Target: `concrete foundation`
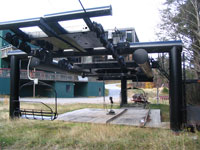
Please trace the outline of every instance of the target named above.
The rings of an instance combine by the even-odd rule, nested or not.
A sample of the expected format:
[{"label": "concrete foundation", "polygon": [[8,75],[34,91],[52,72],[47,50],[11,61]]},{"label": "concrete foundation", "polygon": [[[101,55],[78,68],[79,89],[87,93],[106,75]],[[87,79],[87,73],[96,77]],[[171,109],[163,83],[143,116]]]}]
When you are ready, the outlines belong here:
[{"label": "concrete foundation", "polygon": [[145,125],[145,127],[162,127],[161,119],[160,114],[160,110],[158,109],[152,109],[148,114],[148,109],[144,109],[140,108],[138,109],[133,108],[129,109],[114,109],[115,113],[115,115],[107,115],[107,111],[106,111],[103,109],[85,108],[87,109],[82,109],[70,112],[65,113],[58,116],[57,120],[61,120],[71,122],[80,122],[93,123],[108,124],[106,123],[113,124],[125,125],[138,126],[143,126],[143,124],[147,115],[149,114],[149,116]]}]

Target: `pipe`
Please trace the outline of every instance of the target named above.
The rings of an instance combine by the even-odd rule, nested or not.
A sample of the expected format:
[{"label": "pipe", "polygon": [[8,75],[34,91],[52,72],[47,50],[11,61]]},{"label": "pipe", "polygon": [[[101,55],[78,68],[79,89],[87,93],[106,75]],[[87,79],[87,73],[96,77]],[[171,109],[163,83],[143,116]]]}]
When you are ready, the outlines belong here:
[{"label": "pipe", "polygon": [[68,64],[61,62],[64,60],[61,60],[57,62],[58,61],[54,61],[50,63],[48,63],[42,62],[39,58],[33,57],[30,63],[30,67],[33,68],[34,68],[45,71],[53,72],[57,72],[65,74],[68,73],[80,75],[82,75],[82,73],[90,73],[86,71],[76,66],[77,67],[72,66],[70,63],[66,63]]},{"label": "pipe", "polygon": [[170,102],[170,128],[174,131],[180,131],[182,127],[183,123],[182,117],[183,113],[182,106],[183,101],[182,98],[182,68],[181,55],[181,51],[177,49],[178,48],[174,46],[169,53],[170,59],[169,64],[170,62],[170,77],[169,84]]},{"label": "pipe", "polygon": [[10,79],[10,104],[9,115],[11,119],[14,119],[15,117],[19,117],[20,113],[19,112],[20,108],[19,95],[19,90],[20,74],[20,65],[19,58],[16,57],[18,56],[11,56],[11,61],[10,66],[11,64]]},{"label": "pipe", "polygon": [[121,98],[120,107],[121,107],[127,104],[128,103],[127,100],[127,80],[126,76],[122,76],[121,79]]}]

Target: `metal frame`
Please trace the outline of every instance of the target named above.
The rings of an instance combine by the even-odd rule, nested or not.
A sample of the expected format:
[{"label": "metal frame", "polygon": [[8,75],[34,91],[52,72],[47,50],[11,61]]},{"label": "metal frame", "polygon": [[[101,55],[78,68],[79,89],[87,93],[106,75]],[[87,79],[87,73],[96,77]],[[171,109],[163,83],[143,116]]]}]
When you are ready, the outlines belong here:
[{"label": "metal frame", "polygon": [[12,119],[19,116],[18,112],[20,112],[17,110],[20,110],[19,93],[19,89],[20,73],[20,67],[19,58],[16,57],[18,56],[11,56],[11,61],[10,66],[11,64],[10,79],[11,79],[10,82],[10,108],[9,115],[11,119],[12,117]]},{"label": "metal frame", "polygon": [[[166,52],[170,54],[170,115],[171,129],[176,131],[181,129],[183,123],[182,116],[182,86],[181,61],[182,41],[154,42],[136,43],[126,42],[115,45],[106,38],[106,32],[104,30],[102,25],[91,21],[89,17],[95,17],[109,15],[113,14],[110,6],[87,9],[85,11],[81,10],[45,15],[44,17],[13,21],[0,23],[0,30],[9,29],[15,33],[11,38],[16,36],[24,42],[27,43],[31,43],[39,47],[38,50],[34,50],[29,51],[25,45],[21,45],[21,50],[28,54],[23,54],[24,57],[31,56],[35,57],[40,60],[38,67],[39,69],[41,63],[44,70],[55,70],[62,72],[80,73],[84,76],[97,76],[99,80],[121,80],[121,98],[122,100],[121,105],[127,104],[127,90],[126,88],[127,80],[140,81],[153,81],[153,77],[149,76],[147,72],[142,71],[138,71],[137,67],[146,71],[145,67],[150,71],[152,67],[148,59],[147,64],[143,69],[142,65],[136,63],[136,61],[126,61],[122,55],[133,54],[138,49],[144,49],[149,53],[162,53]],[[13,118],[17,115],[12,113],[17,109],[19,109],[19,103],[14,103],[14,101],[18,100],[19,92],[19,60],[16,55],[22,56],[20,51],[16,51],[16,54],[12,52],[11,57],[11,85],[10,108],[10,117]],[[76,63],[68,61],[63,62],[53,63],[52,58],[66,57],[69,61],[71,57],[94,56],[102,56],[112,55],[114,59],[114,63],[106,60],[102,63]],[[83,19],[90,30],[86,32],[70,33],[60,26],[58,22],[66,20],[72,20],[75,19]],[[22,27],[29,27],[31,26],[38,26],[46,33],[48,37],[39,36],[34,38],[28,35],[19,29]],[[86,48],[80,44],[82,41],[77,39],[76,36],[86,39],[85,45],[91,44],[91,46]],[[71,51],[64,51],[64,49],[74,49]],[[4,39],[12,44],[12,40]],[[62,48],[58,46],[62,44]],[[19,49],[19,45],[15,47]]]},{"label": "metal frame", "polygon": [[178,50],[175,46],[173,47],[172,47],[169,53],[170,55],[170,78],[169,82],[170,90],[170,128],[176,131],[180,130],[182,126],[183,122],[182,118],[183,113],[182,102],[182,75],[181,56],[181,50]]}]

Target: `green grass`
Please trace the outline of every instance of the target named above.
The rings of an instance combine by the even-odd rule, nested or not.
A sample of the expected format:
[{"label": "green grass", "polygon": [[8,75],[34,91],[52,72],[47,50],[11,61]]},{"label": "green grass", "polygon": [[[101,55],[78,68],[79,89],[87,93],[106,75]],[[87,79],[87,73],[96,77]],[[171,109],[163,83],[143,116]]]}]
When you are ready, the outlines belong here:
[{"label": "green grass", "polygon": [[105,88],[105,96],[108,96],[109,94],[109,90]]},{"label": "green grass", "polygon": [[[112,125],[91,124],[85,123],[74,123],[59,121],[43,121],[35,120],[17,119],[12,121],[8,119],[8,106],[1,102],[0,103],[0,149],[21,150],[89,150],[138,150],[142,149],[149,150],[196,150],[200,149],[200,133],[195,133],[181,132],[178,136],[171,131],[166,129],[161,129],[139,128],[130,126]],[[69,105],[59,105],[58,110],[60,113],[88,107],[90,108],[94,107],[98,108],[102,108],[102,105],[84,104],[71,104]],[[152,104],[150,108],[160,108],[163,110],[168,111],[168,107],[164,104],[156,105]],[[38,107],[36,104],[34,107]]]},{"label": "green grass", "polygon": [[164,87],[161,91],[161,93],[165,94],[169,94],[169,89],[166,87]]}]

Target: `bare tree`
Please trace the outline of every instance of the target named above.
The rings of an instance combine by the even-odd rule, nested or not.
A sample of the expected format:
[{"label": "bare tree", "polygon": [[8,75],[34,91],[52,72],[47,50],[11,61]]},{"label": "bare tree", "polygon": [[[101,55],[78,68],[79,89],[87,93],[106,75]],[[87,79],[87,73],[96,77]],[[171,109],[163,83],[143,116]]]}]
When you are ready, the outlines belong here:
[{"label": "bare tree", "polygon": [[190,67],[195,70],[198,77],[199,79],[200,77],[200,0],[166,0],[165,5],[167,7],[162,10],[161,9],[162,22],[159,26],[160,30],[157,34],[160,40],[182,40],[184,44],[184,49],[186,56],[187,59],[190,64]]}]

